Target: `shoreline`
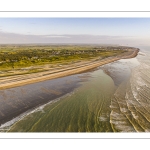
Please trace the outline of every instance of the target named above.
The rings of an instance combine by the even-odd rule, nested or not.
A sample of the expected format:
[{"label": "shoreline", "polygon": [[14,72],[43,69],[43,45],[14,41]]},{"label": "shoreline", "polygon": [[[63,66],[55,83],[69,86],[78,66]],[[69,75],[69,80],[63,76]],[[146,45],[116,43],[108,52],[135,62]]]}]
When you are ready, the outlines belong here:
[{"label": "shoreline", "polygon": [[0,78],[0,90],[16,87],[29,84],[35,83],[47,80],[54,79],[71,75],[83,72],[100,66],[116,61],[121,59],[125,59],[132,58],[136,57],[139,51],[139,49],[137,49],[133,51],[128,51],[125,53],[117,56],[109,57],[105,59],[93,61],[89,61],[88,63],[79,65],[80,66],[76,66],[76,64],[74,64],[74,67],[72,67],[68,66],[67,68],[63,69],[57,69],[53,71],[47,71],[36,73],[21,75],[17,75],[5,77]]},{"label": "shoreline", "polygon": [[[0,112],[1,117],[0,118],[0,124],[2,125],[10,121],[14,118],[25,112],[34,108],[36,108],[47,103],[47,102],[51,102],[53,99],[57,99],[63,96],[68,93],[68,90],[71,91],[76,87],[75,84],[73,83],[74,84],[70,84],[69,87],[66,83],[67,86],[64,86],[68,89],[63,92],[65,93],[59,94],[61,95],[54,94],[55,96],[52,95],[51,98],[49,96],[45,96],[47,97],[46,99],[43,95],[42,98],[43,96],[42,100],[38,95],[35,97],[35,99],[32,98],[29,100],[27,102],[25,98],[22,102],[22,98],[21,99],[20,98],[21,102],[17,103],[17,105],[20,104],[23,106],[18,106],[22,109],[12,107],[12,105],[12,104],[16,106],[16,104],[15,100],[14,103],[12,100],[14,99],[9,99],[9,101],[5,100],[7,101],[2,102],[2,107],[6,112]],[[78,66],[78,69],[76,68],[67,70],[65,69],[67,73],[70,72],[72,76],[74,74],[75,71],[79,72],[78,71],[84,72],[84,69],[89,70],[93,68],[95,68],[99,66],[104,64],[113,62],[114,61],[119,60],[123,58],[123,56],[117,56],[119,57],[108,58],[102,61],[99,61],[93,64],[93,61],[90,65],[88,62],[87,66]],[[56,78],[55,75],[56,74],[61,75],[59,76],[63,75],[64,78],[64,74],[62,74],[62,69],[61,71],[59,70],[61,72],[58,72],[50,74],[52,77],[52,74],[54,78],[53,79]],[[128,57],[130,56],[131,58],[136,57],[136,56],[138,52],[132,52],[132,54],[128,55]],[[9,105],[5,108],[3,108],[3,104],[8,104],[6,103],[11,104],[11,105]],[[16,85],[12,87],[17,87],[17,85]],[[52,90],[51,89],[50,86],[48,89]],[[28,83],[25,85],[29,84],[31,83],[25,82]],[[75,87],[72,87],[72,85],[75,86]],[[57,79],[60,80],[61,78]],[[54,81],[52,80],[49,82]],[[71,70],[76,70],[73,72],[74,71]],[[69,74],[65,75],[68,76],[68,75]],[[32,79],[31,77],[30,81]],[[47,82],[47,81],[45,82],[46,84]],[[53,85],[54,84],[50,85],[53,86]],[[46,92],[45,95],[47,95]],[[36,97],[37,97],[39,98],[37,99]],[[8,113],[7,110],[8,110],[9,110]],[[65,82],[64,79],[63,81]],[[11,84],[13,83],[12,81]],[[44,80],[42,81],[44,82]],[[34,81],[33,83],[35,83]],[[18,89],[20,89],[19,87]],[[126,56],[127,58],[127,55]],[[37,79],[36,80],[37,82]],[[67,80],[68,82],[68,79]],[[22,84],[21,82],[20,83]],[[67,93],[66,92],[67,90]],[[12,103],[9,103],[10,102]]]},{"label": "shoreline", "polygon": [[[119,66],[115,64],[118,63],[116,64],[120,64],[120,60],[114,63],[107,64],[109,65],[107,66],[112,65],[116,66],[116,68],[115,70],[117,71],[117,67],[119,71],[121,71],[120,74],[124,73],[123,74],[125,75],[126,74],[128,69],[130,70],[129,67],[130,69],[130,60],[136,59],[137,58],[132,58],[130,59],[124,59],[123,62],[125,61],[129,62],[129,64],[124,65],[124,63],[122,63],[122,66],[118,67]],[[90,77],[87,81],[89,84],[89,82],[94,83],[93,81],[96,80],[94,79],[96,74],[97,75],[100,77],[103,77],[99,74],[102,74],[99,72],[103,71],[101,70],[101,66],[99,69],[99,67],[95,69],[91,69],[94,70],[90,72]],[[13,125],[12,126],[7,132],[20,132],[20,131],[22,132],[20,128],[17,128],[21,125],[17,126]],[[28,118],[27,121],[28,119],[27,123],[29,120],[28,120],[30,117],[31,115],[34,119],[35,118],[41,114],[40,112],[40,114],[36,115],[38,114],[29,115],[27,118]],[[47,106],[45,109],[42,110],[47,114],[47,113],[46,109],[50,107],[52,108],[51,109],[55,107],[56,106],[51,107],[52,106],[44,105]],[[120,79],[120,75],[119,77],[118,74],[120,72],[116,72],[116,73],[113,74],[116,75],[117,79]],[[82,91],[84,93],[82,90],[80,90],[80,86],[79,88],[75,89],[77,91]],[[100,85],[102,84],[98,84],[99,79],[100,79],[99,77],[98,80],[96,79],[97,80],[96,84]],[[25,120],[22,121],[24,122],[20,121],[24,124],[25,122],[26,124],[26,117]],[[87,83],[85,83],[83,84],[81,86],[82,89],[82,86],[85,86],[83,85]],[[101,78],[101,82],[103,81],[103,78]],[[88,85],[91,85],[91,89],[93,84],[92,85],[90,84]],[[31,131],[27,131],[28,132],[33,132]],[[106,82],[108,81],[110,80],[106,80]],[[63,99],[61,99],[62,101],[63,103]],[[27,132],[25,131],[27,130],[23,130],[23,131]],[[103,86],[99,86],[102,87],[103,89]],[[123,78],[122,81],[124,80]],[[78,95],[76,92],[75,93]],[[88,73],[87,71],[86,73]],[[92,82],[91,80],[92,78]],[[80,94],[82,94],[81,92]],[[60,101],[59,103],[61,103]],[[24,127],[22,128],[24,129]],[[52,132],[51,130],[50,132]],[[132,65],[132,62],[131,63]],[[104,66],[105,68],[105,65]],[[104,73],[105,75],[105,72]],[[105,76],[104,77],[105,79]],[[59,109],[60,111],[60,108]],[[109,120],[108,121],[109,123]],[[42,133],[42,130],[41,131]]]},{"label": "shoreline", "polygon": [[39,111],[43,111],[43,109],[45,106],[50,105],[57,102],[61,99],[67,97],[67,96],[72,94],[73,93],[74,93],[74,91],[70,93],[67,93],[62,96],[49,101],[40,105],[34,107],[30,109],[29,109],[15,117],[12,117],[14,118],[10,120],[2,123],[0,123],[0,132],[9,132],[10,128],[13,126],[19,121],[25,117],[31,114]]}]

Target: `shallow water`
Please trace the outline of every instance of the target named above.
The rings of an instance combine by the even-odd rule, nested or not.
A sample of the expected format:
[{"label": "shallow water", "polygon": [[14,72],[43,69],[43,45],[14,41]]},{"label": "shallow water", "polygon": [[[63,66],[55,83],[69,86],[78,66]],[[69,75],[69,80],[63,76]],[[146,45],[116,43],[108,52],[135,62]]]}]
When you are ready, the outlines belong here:
[{"label": "shallow water", "polygon": [[29,115],[21,121],[17,123],[12,127],[10,131],[19,131],[42,132],[112,132],[111,125],[109,122],[110,118],[109,119],[110,110],[109,108],[111,97],[113,93],[115,88],[113,80],[108,76],[101,70],[98,70],[90,73],[84,73],[85,76],[90,75],[88,79],[88,81],[84,81],[84,83],[80,87],[76,89],[72,95],[61,99],[61,100],[54,103],[55,104],[47,105],[41,112],[37,112],[33,114]]},{"label": "shallow water", "polygon": [[43,82],[36,83],[18,87],[14,88],[7,89],[3,90],[0,90],[0,124],[2,124],[10,120],[27,111],[32,110],[36,107],[63,96],[68,93],[72,92],[73,90],[79,86],[83,79],[79,78],[77,75],[74,75],[70,76],[57,79],[52,80],[48,80]]}]

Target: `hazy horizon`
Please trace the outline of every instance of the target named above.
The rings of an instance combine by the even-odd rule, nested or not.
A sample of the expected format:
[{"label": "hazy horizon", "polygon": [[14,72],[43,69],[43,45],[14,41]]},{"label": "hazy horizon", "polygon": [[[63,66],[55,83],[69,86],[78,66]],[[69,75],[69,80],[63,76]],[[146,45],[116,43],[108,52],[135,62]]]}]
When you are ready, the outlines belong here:
[{"label": "hazy horizon", "polygon": [[0,44],[38,44],[36,43],[43,44],[100,44],[119,45],[134,46],[139,46],[150,45],[150,32],[149,28],[150,24],[150,18],[0,18]]}]

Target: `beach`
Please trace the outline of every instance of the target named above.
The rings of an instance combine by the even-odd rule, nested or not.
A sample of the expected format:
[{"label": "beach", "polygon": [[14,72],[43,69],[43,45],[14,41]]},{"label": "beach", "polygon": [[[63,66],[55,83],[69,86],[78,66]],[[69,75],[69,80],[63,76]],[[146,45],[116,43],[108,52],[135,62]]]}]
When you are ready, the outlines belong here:
[{"label": "beach", "polygon": [[22,75],[18,75],[5,77],[1,77],[0,80],[0,89],[12,88],[15,87],[23,85],[25,85],[29,84],[43,81],[53,79],[70,75],[83,72],[97,67],[106,64],[122,59],[126,59],[136,57],[139,51],[139,49],[136,49],[132,51],[128,51],[120,55],[112,57],[109,57],[105,59],[100,60],[98,59],[90,61],[83,62],[77,63],[72,64],[74,65],[68,65],[63,68],[64,67],[57,68],[59,69],[54,69],[49,71],[45,71],[37,73],[28,74]]}]

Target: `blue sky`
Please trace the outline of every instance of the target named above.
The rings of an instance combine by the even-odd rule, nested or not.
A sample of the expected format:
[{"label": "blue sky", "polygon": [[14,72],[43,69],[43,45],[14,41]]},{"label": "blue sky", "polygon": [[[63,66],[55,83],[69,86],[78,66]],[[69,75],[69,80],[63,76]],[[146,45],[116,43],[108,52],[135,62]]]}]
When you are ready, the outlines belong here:
[{"label": "blue sky", "polygon": [[93,43],[106,44],[112,44],[135,45],[144,45],[149,44],[150,36],[150,18],[0,18],[0,43],[57,43],[85,43],[89,44]]}]

